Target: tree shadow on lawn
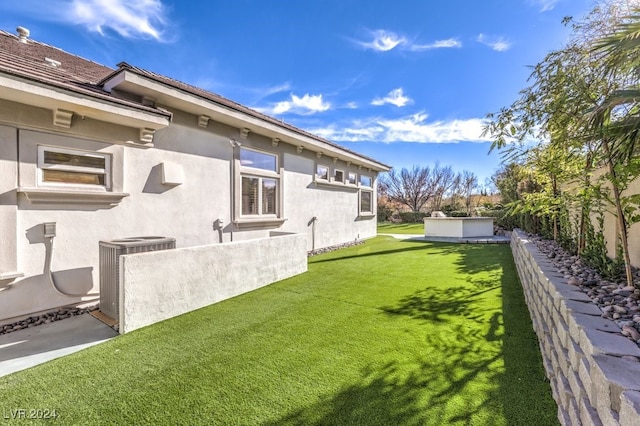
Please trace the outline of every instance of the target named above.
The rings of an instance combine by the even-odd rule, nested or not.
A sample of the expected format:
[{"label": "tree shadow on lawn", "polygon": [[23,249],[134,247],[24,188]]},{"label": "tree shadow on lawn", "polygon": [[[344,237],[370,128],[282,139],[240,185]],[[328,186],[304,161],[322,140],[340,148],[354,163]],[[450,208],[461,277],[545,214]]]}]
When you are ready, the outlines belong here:
[{"label": "tree shadow on lawn", "polygon": [[279,419],[272,424],[341,425],[437,425],[457,423],[464,424],[501,424],[500,390],[495,384],[501,375],[500,330],[500,314],[496,311],[488,322],[486,336],[480,327],[467,328],[466,323],[452,323],[447,316],[465,316],[476,325],[486,314],[474,308],[474,300],[489,291],[497,290],[499,287],[485,288],[475,292],[465,287],[457,287],[442,291],[436,288],[426,288],[409,297],[401,299],[397,306],[381,308],[391,317],[404,316],[418,321],[430,330],[425,336],[417,354],[405,356],[392,352],[385,354],[388,362],[380,366],[370,364],[357,383],[349,384],[331,397]]},{"label": "tree shadow on lawn", "polygon": [[486,244],[463,244],[441,243],[436,248],[439,250],[433,254],[454,255],[459,255],[455,263],[458,268],[458,272],[472,275],[477,273],[500,269],[504,267],[506,262],[512,259],[512,254],[508,245]]},{"label": "tree shadow on lawn", "polygon": [[418,320],[422,320],[430,322],[444,322],[449,321],[448,317],[455,316],[463,316],[470,319],[476,319],[473,314],[475,310],[474,305],[477,297],[494,290],[500,289],[500,285],[490,281],[484,281],[477,290],[462,286],[458,287],[441,288],[429,287],[401,299],[398,306],[392,307],[387,306],[380,309],[389,314],[401,315],[405,315]]},{"label": "tree shadow on lawn", "polygon": [[371,252],[361,253],[354,253],[350,251],[344,255],[340,255],[340,251],[330,254],[328,258],[312,259],[310,263],[322,263],[342,260],[362,258],[374,256],[382,256],[424,250],[428,256],[447,255],[456,255],[460,258],[455,262],[459,272],[471,274],[483,271],[488,271],[502,267],[502,258],[501,254],[508,252],[508,256],[511,256],[509,246],[505,245],[485,244],[463,244],[440,242],[432,242],[420,240],[409,240],[396,241],[403,246],[397,249],[381,250],[376,250],[373,247]]},{"label": "tree shadow on lawn", "polygon": [[[513,270],[512,259],[484,251],[483,260],[476,258],[486,246],[466,248],[457,264],[461,271],[471,274],[501,268],[500,277],[495,279],[474,279],[469,285],[446,288],[427,287],[399,300],[397,305],[382,307],[383,312],[391,316],[403,316],[418,321],[428,329],[419,355],[409,361],[391,353],[388,362],[380,367],[372,364],[363,372],[359,381],[348,385],[326,399],[285,416],[272,424],[306,424],[310,425],[341,424],[385,425],[458,424],[557,425],[557,407],[551,396],[549,384],[545,377],[537,342],[517,276]],[[489,308],[479,301],[491,291],[502,291],[502,308]],[[460,253],[460,247],[439,247],[444,252]]]},{"label": "tree shadow on lawn", "polygon": [[404,240],[403,243],[414,243],[415,245],[396,249],[372,251],[367,253],[358,253],[340,256],[336,255],[330,255],[330,257],[319,259],[312,259],[310,263],[322,263],[343,260],[375,256],[379,256],[402,253],[411,251],[426,250],[433,247],[435,243],[420,241]]}]

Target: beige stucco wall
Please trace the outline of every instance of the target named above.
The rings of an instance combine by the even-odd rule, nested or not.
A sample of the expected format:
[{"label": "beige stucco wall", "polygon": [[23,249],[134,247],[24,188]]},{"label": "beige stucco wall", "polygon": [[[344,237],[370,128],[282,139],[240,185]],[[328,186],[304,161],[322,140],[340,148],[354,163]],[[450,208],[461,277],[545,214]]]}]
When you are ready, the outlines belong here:
[{"label": "beige stucco wall", "polygon": [[254,240],[127,255],[122,256],[120,266],[120,332],[125,333],[244,293],[307,271],[306,240],[304,235],[294,234]]},{"label": "beige stucco wall", "polygon": [[[608,256],[613,259],[616,255],[616,246],[618,239],[619,229],[615,206],[605,202],[604,206],[605,210],[603,235],[606,241]],[[636,267],[640,267],[640,223],[636,223],[629,228],[628,235],[629,250],[632,264]],[[636,179],[629,186],[626,191],[622,194],[623,196],[635,194],[640,194],[640,179]],[[595,171],[592,181],[597,182],[607,171],[603,168]],[[598,230],[598,224],[596,214],[592,213],[591,217],[594,225]],[[611,187],[606,182],[603,186],[604,190]],[[611,193],[611,198],[613,201],[613,196]]]},{"label": "beige stucco wall", "polygon": [[[309,250],[374,236],[376,232],[375,217],[358,217],[358,189],[315,186],[313,182],[316,163],[320,161],[332,167],[376,177],[376,173],[324,157],[309,151],[298,153],[294,145],[283,143],[273,147],[271,139],[251,132],[246,139],[240,136],[240,130],[212,121],[204,128],[198,126],[197,116],[175,110],[172,125],[155,133],[153,148],[130,143],[138,130],[75,117],[70,129],[61,129],[52,125],[46,110],[0,100],[0,106],[13,113],[0,116],[0,233],[0,275],[15,272],[24,275],[14,280],[0,280],[0,322],[84,300],[96,300],[99,289],[98,241],[132,236],[151,235],[176,237],[178,247],[188,247],[268,237],[271,231],[299,233],[307,236],[306,245]],[[35,204],[16,189],[36,186],[36,152],[39,144],[99,151],[111,154],[113,159],[113,190],[129,194],[116,206],[67,204]],[[282,166],[282,205],[285,222],[279,226],[256,228],[238,228],[233,225],[231,188],[234,178],[232,138],[247,146],[279,154]],[[52,256],[52,269],[59,287],[66,292],[88,294],[84,298],[62,296],[55,292],[43,272],[46,250],[42,226],[43,222],[55,222],[57,227]],[[175,186],[161,184],[162,163],[172,163],[182,169],[182,184]],[[218,218],[225,222],[221,233],[216,225]],[[310,220],[317,217],[314,233]]]},{"label": "beige stucco wall", "polygon": [[460,238],[467,237],[485,237],[493,235],[493,218],[473,217],[474,218],[464,217],[457,218],[451,217],[426,217],[422,220],[424,221],[425,236],[448,237]]}]

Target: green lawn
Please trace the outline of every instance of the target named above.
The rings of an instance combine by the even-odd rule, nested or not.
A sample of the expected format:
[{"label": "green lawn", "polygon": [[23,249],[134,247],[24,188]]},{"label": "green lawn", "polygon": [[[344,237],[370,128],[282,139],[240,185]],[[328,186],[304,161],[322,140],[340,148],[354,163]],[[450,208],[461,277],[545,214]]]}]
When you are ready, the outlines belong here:
[{"label": "green lawn", "polygon": [[119,337],[108,342],[31,369],[0,378],[0,405],[7,410],[18,408],[56,410],[58,424],[355,425],[556,425],[556,410],[546,378],[508,245],[453,245],[394,240],[389,237],[378,237],[365,244],[310,258],[309,272],[227,301]]},{"label": "green lawn", "polygon": [[401,223],[383,222],[377,224],[377,230],[378,234],[417,234],[424,235],[424,223]]}]

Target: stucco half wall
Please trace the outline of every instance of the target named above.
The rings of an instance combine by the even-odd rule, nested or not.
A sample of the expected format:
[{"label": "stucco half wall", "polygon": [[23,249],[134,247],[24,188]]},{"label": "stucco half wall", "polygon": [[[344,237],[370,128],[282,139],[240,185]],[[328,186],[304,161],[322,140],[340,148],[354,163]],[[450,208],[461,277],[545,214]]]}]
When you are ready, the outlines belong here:
[{"label": "stucco half wall", "polygon": [[125,333],[241,294],[307,271],[306,236],[299,234],[292,234],[252,240],[127,255],[121,256],[120,269],[120,333]]},{"label": "stucco half wall", "polygon": [[424,218],[425,232],[425,236],[462,238],[473,237],[488,237],[494,235],[493,223],[494,219],[490,217],[441,217],[429,218]]}]

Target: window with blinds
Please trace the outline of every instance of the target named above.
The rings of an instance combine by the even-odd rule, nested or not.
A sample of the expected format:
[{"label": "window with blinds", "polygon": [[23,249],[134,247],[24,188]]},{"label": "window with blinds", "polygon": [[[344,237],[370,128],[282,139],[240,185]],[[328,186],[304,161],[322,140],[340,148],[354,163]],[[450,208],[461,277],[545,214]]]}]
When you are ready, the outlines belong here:
[{"label": "window with blinds", "polygon": [[38,146],[38,161],[39,183],[43,185],[77,185],[109,188],[111,176],[111,155],[92,152],[88,152],[43,146]]},{"label": "window with blinds", "polygon": [[279,213],[279,189],[280,179],[277,155],[243,147],[241,147],[239,153],[240,167],[241,191],[241,216],[250,217],[263,216],[278,217]]}]

